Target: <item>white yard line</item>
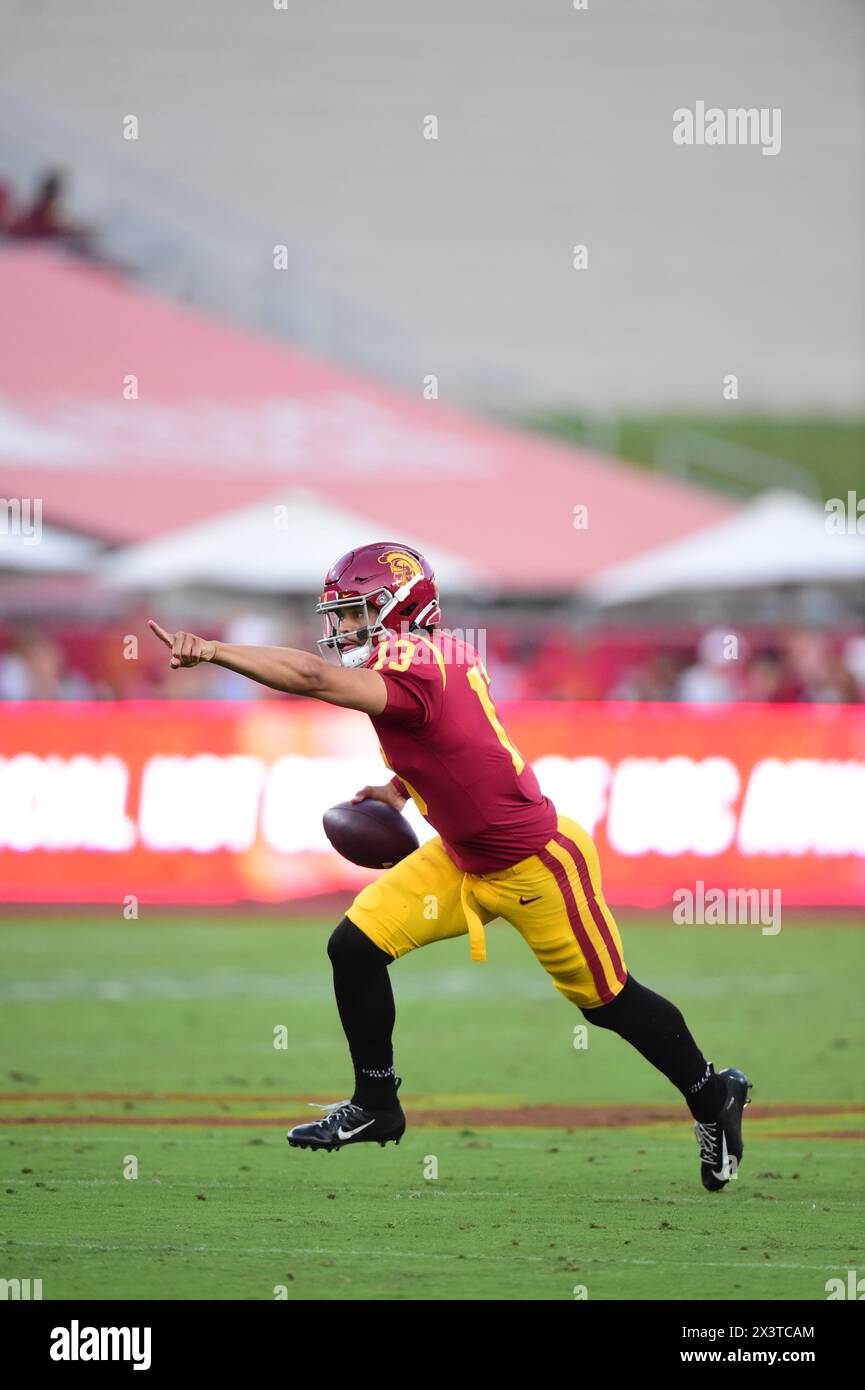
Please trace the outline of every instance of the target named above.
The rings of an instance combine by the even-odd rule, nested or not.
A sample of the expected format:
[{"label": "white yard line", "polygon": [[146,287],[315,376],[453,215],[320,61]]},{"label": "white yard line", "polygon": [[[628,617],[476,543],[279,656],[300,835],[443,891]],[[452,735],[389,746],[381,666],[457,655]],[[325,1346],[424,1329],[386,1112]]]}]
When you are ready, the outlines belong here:
[{"label": "white yard line", "polygon": [[[28,1241],[16,1243],[16,1259],[20,1251],[31,1248],[69,1249],[99,1252],[201,1254],[239,1254],[283,1256],[292,1255],[375,1258],[388,1257],[430,1260],[472,1260],[502,1263],[523,1262],[559,1264],[556,1256],[461,1254],[442,1252],[408,1251],[389,1248],[367,1249],[348,1249],[344,1247],[259,1247],[196,1245],[118,1245],[73,1241]],[[755,1269],[778,1269],[819,1271],[848,1269],[847,1263],[808,1264],[774,1261],[748,1262],[684,1260],[672,1258],[662,1260],[572,1255],[571,1261],[580,1265],[594,1264],[646,1266],[676,1266],[692,1268]]]}]

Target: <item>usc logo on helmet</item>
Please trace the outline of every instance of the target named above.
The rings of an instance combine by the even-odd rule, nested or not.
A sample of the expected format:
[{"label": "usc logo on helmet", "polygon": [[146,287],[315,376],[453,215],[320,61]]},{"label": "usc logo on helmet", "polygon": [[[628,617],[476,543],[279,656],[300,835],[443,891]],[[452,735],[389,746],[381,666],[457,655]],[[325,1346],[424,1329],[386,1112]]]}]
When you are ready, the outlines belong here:
[{"label": "usc logo on helmet", "polygon": [[379,563],[389,565],[393,581],[398,585],[403,585],[413,578],[423,573],[422,567],[414,557],[404,551],[394,550],[384,552],[378,557]]}]

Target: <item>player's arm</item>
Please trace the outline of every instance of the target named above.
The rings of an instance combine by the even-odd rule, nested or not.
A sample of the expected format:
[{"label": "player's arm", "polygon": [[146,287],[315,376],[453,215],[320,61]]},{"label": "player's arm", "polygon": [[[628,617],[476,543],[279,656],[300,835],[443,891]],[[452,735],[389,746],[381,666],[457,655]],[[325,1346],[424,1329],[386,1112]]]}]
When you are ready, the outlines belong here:
[{"label": "player's arm", "polygon": [[194,666],[202,662],[211,662],[276,690],[318,699],[338,706],[355,709],[371,715],[383,713],[387,703],[387,687],[380,673],[364,668],[354,669],[334,666],[317,655],[297,649],[277,647],[235,645],[198,637],[186,632],[169,633],[149,619],[150,630],[171,650],[170,666],[174,668]]}]

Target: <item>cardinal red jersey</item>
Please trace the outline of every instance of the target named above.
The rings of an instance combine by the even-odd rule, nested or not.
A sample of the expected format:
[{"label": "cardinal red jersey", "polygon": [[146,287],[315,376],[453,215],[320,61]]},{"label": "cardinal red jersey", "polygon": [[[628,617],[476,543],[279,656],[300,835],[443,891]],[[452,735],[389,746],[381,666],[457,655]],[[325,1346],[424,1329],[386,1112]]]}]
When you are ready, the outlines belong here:
[{"label": "cardinal red jersey", "polygon": [[542,794],[535,773],[510,740],[498,716],[489,691],[489,678],[476,650],[453,634],[437,630],[431,635],[416,633],[384,639],[368,663],[387,683],[387,708],[372,719],[387,765],[400,777],[426,819],[439,834],[452,858],[463,871],[482,874],[510,866],[543,848],[557,831],[557,812],[549,799]]}]

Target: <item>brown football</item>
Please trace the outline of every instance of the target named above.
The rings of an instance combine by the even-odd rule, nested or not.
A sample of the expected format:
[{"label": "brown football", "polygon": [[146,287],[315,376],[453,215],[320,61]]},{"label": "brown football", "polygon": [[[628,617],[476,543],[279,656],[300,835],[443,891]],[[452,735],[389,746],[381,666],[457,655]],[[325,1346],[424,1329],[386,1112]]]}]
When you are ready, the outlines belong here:
[{"label": "brown football", "polygon": [[323,814],[323,826],[328,839],[335,850],[352,863],[367,868],[382,869],[391,867],[418,848],[419,842],[414,830],[403,815],[384,802],[367,799],[357,803],[346,801],[332,807]]}]

